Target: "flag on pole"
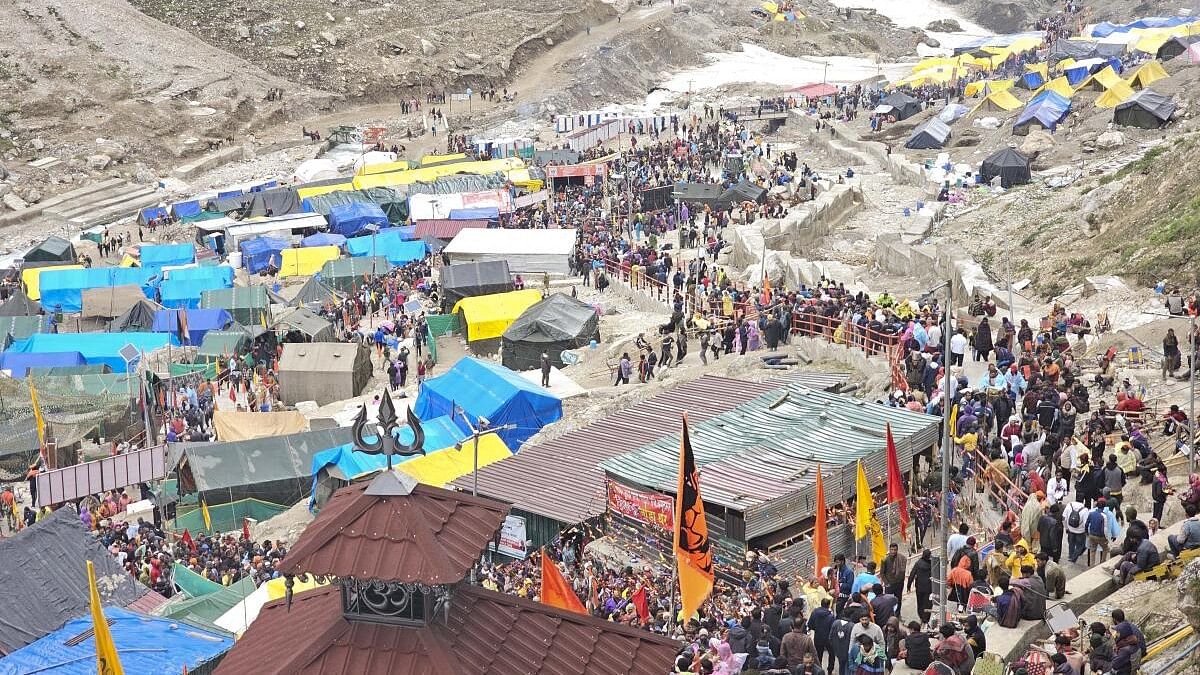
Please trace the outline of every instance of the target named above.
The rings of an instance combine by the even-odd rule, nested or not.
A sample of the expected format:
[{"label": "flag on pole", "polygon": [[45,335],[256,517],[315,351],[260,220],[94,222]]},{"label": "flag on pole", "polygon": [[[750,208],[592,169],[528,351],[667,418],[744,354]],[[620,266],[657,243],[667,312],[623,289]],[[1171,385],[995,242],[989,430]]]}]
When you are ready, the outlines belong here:
[{"label": "flag on pole", "polygon": [[875,562],[877,566],[880,566],[886,554],[887,547],[881,525],[874,512],[870,518],[870,526],[872,553],[872,558]]},{"label": "flag on pole", "polygon": [[212,530],[210,513],[205,499],[201,499],[200,504],[203,520],[205,525],[205,529],[211,533]]},{"label": "flag on pole", "polygon": [[712,591],[714,582],[714,573],[712,553],[694,454],[690,442],[686,413],[683,417],[683,430],[681,440],[679,473],[675,503],[675,517],[674,548],[677,562],[682,612],[685,622],[695,613]]},{"label": "flag on pole", "polygon": [[123,669],[109,629],[108,623],[104,615],[96,582],[94,567],[91,560],[86,560],[89,589],[89,601],[91,614],[93,622],[93,631],[96,645],[97,663],[97,675],[123,675]]},{"label": "flag on pole", "polygon": [[815,573],[818,578],[823,578],[822,570],[831,564],[831,556],[828,538],[827,526],[828,520],[827,510],[823,488],[823,480],[819,463],[816,470],[816,497],[815,520],[813,539],[813,547],[815,554]]},{"label": "flag on pole", "polygon": [[587,611],[571,586],[562,575],[552,560],[548,559],[543,548],[541,556],[542,577],[541,600],[546,605],[586,615]]},{"label": "flag on pole", "polygon": [[873,499],[861,460],[857,461],[856,498],[855,539],[860,540],[868,536],[873,510]]},{"label": "flag on pole", "polygon": [[907,540],[907,529],[909,521],[906,492],[904,487],[903,476],[900,470],[897,451],[890,424],[889,422],[886,427],[887,455],[887,503],[897,503],[899,515],[900,529],[902,539]]},{"label": "flag on pole", "polygon": [[197,547],[188,530],[186,527],[181,537],[181,542],[187,546],[192,553],[196,553]]},{"label": "flag on pole", "polygon": [[177,312],[177,322],[178,338],[181,345],[186,345],[190,344],[190,335],[187,316],[185,309],[179,309]]},{"label": "flag on pole", "polygon": [[243,540],[249,541],[250,539],[249,518],[244,517],[242,527],[242,536]]},{"label": "flag on pole", "polygon": [[32,377],[27,377],[28,380],[32,411],[34,415],[39,447],[39,450],[44,450],[45,446],[45,422],[41,411],[36,389]]},{"label": "flag on pole", "polygon": [[647,621],[650,616],[646,589],[643,585],[632,595],[630,599],[637,612],[639,618],[643,621]]}]

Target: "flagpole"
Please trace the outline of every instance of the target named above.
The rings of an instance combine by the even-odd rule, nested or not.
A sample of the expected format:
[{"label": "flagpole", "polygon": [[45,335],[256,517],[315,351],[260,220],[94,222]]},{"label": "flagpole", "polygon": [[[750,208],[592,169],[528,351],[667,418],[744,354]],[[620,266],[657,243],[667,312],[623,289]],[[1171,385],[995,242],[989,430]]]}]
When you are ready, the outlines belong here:
[{"label": "flagpole", "polygon": [[667,630],[667,637],[671,635],[675,627],[677,610],[675,601],[678,582],[678,562],[673,568],[672,577],[669,589],[670,601],[670,612],[668,617]]}]

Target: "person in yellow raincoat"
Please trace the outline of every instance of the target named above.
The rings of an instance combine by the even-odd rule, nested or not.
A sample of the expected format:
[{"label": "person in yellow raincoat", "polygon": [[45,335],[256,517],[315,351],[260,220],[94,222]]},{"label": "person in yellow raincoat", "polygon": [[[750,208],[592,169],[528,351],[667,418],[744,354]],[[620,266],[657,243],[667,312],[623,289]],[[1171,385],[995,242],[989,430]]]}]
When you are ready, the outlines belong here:
[{"label": "person in yellow raincoat", "polygon": [[1037,564],[1034,555],[1030,552],[1028,543],[1026,539],[1022,538],[1015,544],[1013,552],[1009,554],[1005,565],[1012,579],[1018,579],[1022,578],[1021,567],[1027,565],[1036,568]]}]

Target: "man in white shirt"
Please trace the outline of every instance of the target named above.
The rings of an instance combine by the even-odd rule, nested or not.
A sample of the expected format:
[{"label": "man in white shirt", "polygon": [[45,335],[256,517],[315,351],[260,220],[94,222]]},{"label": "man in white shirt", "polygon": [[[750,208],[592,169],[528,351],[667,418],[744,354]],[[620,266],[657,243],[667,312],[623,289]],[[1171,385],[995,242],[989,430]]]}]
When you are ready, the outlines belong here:
[{"label": "man in white shirt", "polygon": [[1065,508],[1063,514],[1063,522],[1068,544],[1068,559],[1074,564],[1086,549],[1086,524],[1090,511],[1081,501],[1072,501]]},{"label": "man in white shirt", "polygon": [[960,331],[956,331],[950,339],[951,366],[963,366],[966,350],[969,342],[966,336]]},{"label": "man in white shirt", "polygon": [[950,535],[948,538],[946,554],[945,558],[948,560],[961,548],[966,545],[969,529],[967,523],[961,523],[957,533]]},{"label": "man in white shirt", "polygon": [[1051,478],[1047,483],[1046,488],[1047,499],[1050,505],[1061,502],[1065,503],[1070,492],[1070,487],[1066,471],[1062,469],[1059,469],[1056,476]]}]

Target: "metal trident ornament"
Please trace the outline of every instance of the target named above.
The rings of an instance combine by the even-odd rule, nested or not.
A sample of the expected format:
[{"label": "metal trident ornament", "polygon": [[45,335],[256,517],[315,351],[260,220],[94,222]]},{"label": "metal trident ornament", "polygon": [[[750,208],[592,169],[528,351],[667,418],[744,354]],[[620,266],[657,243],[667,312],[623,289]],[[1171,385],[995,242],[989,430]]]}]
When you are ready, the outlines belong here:
[{"label": "metal trident ornament", "polygon": [[[400,427],[396,411],[389,392],[385,389],[379,407],[375,429],[367,431],[367,412],[365,404],[360,410],[353,423],[352,432],[357,450],[370,454],[385,454],[387,458],[387,470],[392,471],[392,455],[410,456],[426,454],[423,446],[425,437],[420,420],[409,407],[407,411],[407,426],[412,429],[414,438],[411,444],[400,443],[398,431]],[[370,435],[374,435],[374,440],[368,441]]]}]

